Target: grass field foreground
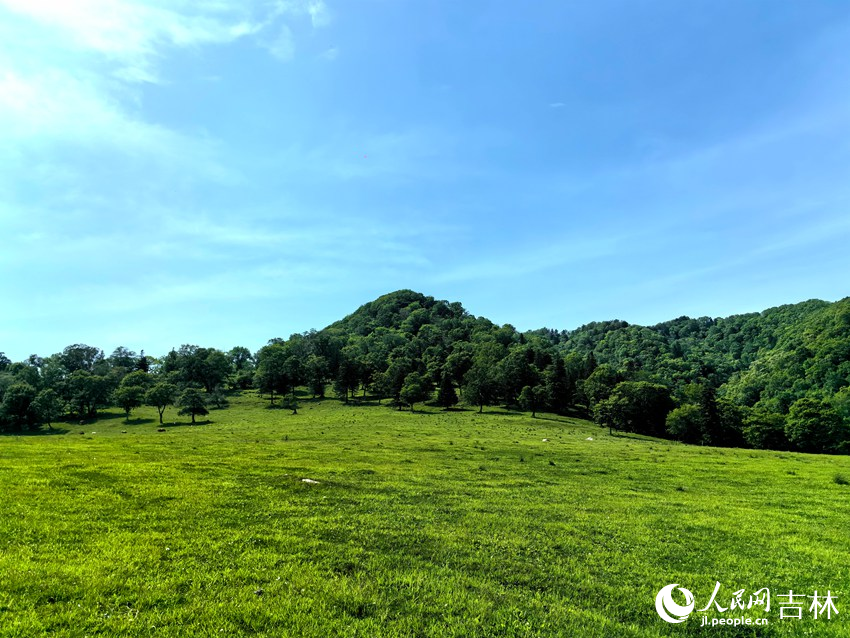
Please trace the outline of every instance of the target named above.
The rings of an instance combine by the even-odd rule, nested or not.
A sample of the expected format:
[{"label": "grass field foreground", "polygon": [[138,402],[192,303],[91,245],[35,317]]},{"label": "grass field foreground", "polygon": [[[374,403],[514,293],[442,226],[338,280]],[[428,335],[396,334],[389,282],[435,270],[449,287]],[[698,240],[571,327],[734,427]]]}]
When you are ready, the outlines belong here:
[{"label": "grass field foreground", "polygon": [[[253,392],[233,396],[231,408],[211,411],[208,423],[192,426],[183,418],[160,429],[154,409],[138,409],[127,424],[117,411],[60,434],[0,438],[0,637],[61,636],[586,636],[846,636],[850,603],[847,523],[850,513],[850,458],[696,447],[637,437],[613,436],[587,421],[544,415],[538,417],[498,411],[397,411],[385,406],[344,405],[337,400],[303,401],[298,414],[270,408]],[[831,619],[780,620],[777,613],[746,612],[751,618],[770,617],[767,627],[700,627],[698,614],[681,624],[665,624],[655,611],[655,593],[670,582],[690,588],[702,608],[718,580],[727,604],[733,590],[769,587],[774,594],[831,590],[840,613]]]}]

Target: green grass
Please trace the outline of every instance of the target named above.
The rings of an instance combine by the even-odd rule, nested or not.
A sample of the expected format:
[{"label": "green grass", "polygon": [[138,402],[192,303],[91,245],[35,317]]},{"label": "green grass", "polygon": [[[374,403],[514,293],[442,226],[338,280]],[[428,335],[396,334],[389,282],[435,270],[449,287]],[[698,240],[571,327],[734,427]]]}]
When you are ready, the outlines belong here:
[{"label": "green grass", "polygon": [[[154,410],[135,411],[129,424],[116,412],[63,434],[0,438],[0,636],[550,636],[848,636],[850,487],[834,477],[850,475],[850,458],[692,447],[638,437],[614,436],[585,421],[494,412],[398,412],[387,407],[345,406],[336,401],[304,402],[298,415],[267,409],[255,394],[232,397],[230,409],[212,411],[207,425],[167,424],[161,433]],[[653,603],[660,587],[675,582],[693,591],[701,608],[719,579],[727,606],[733,590],[770,587],[772,595],[832,590],[840,614],[832,619],[780,620],[774,599],[767,627],[701,628],[698,613],[679,626],[661,621]]]}]

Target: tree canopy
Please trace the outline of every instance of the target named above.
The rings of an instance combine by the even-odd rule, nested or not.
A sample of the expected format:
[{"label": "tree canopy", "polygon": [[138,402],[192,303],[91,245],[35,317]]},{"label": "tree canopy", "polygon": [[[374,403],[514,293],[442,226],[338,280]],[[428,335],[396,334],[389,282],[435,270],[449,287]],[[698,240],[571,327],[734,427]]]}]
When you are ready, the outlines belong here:
[{"label": "tree canopy", "polygon": [[[850,298],[833,303],[814,300],[726,318],[682,317],[648,327],[617,320],[594,322],[570,331],[545,328],[524,332],[471,315],[457,302],[442,301],[407,289],[384,295],[325,328],[273,339],[255,353],[240,345],[226,351],[186,344],[157,358],[117,347],[108,358],[96,347],[76,343],[49,357],[32,356],[18,363],[0,355],[0,427],[9,431],[37,427],[60,413],[84,420],[111,402],[129,411],[146,402],[161,412],[187,387],[221,407],[226,404],[222,388],[259,389],[272,403],[285,396],[294,410],[299,386],[315,397],[324,397],[330,384],[339,400],[349,401],[360,395],[389,400],[399,407],[429,399],[436,386],[436,403],[447,408],[459,399],[480,411],[490,405],[561,414],[591,415],[609,428],[670,437],[689,443],[786,448],[817,452],[845,451],[850,420]],[[36,401],[42,390],[55,392]]]}]

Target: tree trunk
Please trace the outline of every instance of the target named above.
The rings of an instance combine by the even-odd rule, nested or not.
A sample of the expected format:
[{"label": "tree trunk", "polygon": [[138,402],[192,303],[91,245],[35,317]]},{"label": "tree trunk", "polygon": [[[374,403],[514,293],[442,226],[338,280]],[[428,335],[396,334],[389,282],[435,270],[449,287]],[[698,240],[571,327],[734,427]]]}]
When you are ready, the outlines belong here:
[{"label": "tree trunk", "polygon": [[191,414],[191,423],[194,424],[195,424],[195,414],[193,411]]}]

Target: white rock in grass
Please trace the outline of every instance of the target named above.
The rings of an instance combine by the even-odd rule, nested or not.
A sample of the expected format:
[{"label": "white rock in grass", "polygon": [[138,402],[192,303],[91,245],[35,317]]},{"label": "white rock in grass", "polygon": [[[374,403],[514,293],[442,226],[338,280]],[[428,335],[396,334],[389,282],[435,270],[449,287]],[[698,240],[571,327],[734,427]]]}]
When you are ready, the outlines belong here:
[{"label": "white rock in grass", "polygon": [[595,440],[591,437],[587,437],[586,440],[588,441],[592,441]]},{"label": "white rock in grass", "polygon": [[319,484],[319,481],[313,479],[307,478],[301,478],[302,482],[310,484]]},{"label": "white rock in grass", "polygon": [[549,439],[548,438],[544,438],[543,437],[542,442],[549,442]]}]

